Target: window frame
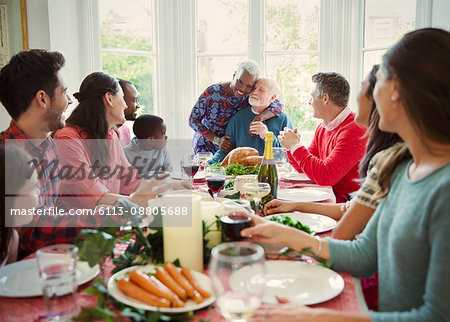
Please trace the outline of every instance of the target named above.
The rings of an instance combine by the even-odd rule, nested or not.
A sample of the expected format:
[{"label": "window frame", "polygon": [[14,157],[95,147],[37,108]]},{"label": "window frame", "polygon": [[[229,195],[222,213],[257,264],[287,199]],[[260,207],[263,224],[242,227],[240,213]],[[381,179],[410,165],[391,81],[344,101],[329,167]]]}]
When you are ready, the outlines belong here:
[{"label": "window frame", "polygon": [[[155,20],[156,20],[156,7],[155,2],[158,0],[146,0],[150,2],[151,11],[152,19],[152,51],[144,50],[138,50],[118,48],[103,48],[101,45],[101,21],[102,20],[98,19],[99,29],[99,39],[100,43],[99,46],[100,50],[99,57],[99,61],[102,71],[103,69],[103,54],[108,54],[128,56],[152,57],[152,70],[155,72],[152,74],[153,80],[152,84],[153,98],[153,113],[156,114],[158,113],[157,106],[158,98],[156,94],[156,90],[157,86],[156,83],[157,75],[155,67],[159,65],[158,58],[158,45],[156,41],[156,34],[155,29],[158,25]],[[97,8],[98,16],[100,16],[100,7],[99,0],[95,1]]]},{"label": "window frame", "polygon": [[[192,132],[187,123],[190,112],[202,90],[197,87],[197,62],[199,56],[210,56],[214,53],[197,54],[196,40],[196,0],[152,0],[154,11],[153,27],[154,33],[154,113],[165,118],[170,138],[192,138]],[[333,71],[343,74],[348,80],[352,89],[349,106],[355,111],[356,96],[363,73],[364,1],[342,0],[321,0],[320,7],[319,46],[319,71]],[[259,43],[248,47],[248,58],[257,61],[265,72],[265,26],[264,19],[266,1],[249,0],[249,43]],[[89,63],[86,68],[92,71],[101,69],[101,48],[97,41],[100,35],[99,28],[98,1],[81,1],[85,12],[84,21],[90,22],[86,27],[90,32],[86,46],[87,50],[86,59]],[[415,29],[431,25],[433,0],[417,0]],[[95,29],[95,18],[98,25]]]}]

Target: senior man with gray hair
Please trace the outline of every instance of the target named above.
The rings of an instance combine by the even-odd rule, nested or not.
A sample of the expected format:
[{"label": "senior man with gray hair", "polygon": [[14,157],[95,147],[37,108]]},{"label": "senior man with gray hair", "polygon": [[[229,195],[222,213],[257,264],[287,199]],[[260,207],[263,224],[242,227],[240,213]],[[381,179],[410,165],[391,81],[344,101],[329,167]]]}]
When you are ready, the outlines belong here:
[{"label": "senior man with gray hair", "polygon": [[[278,87],[275,81],[271,78],[263,77],[258,80],[255,85],[249,96],[249,105],[235,114],[231,119],[226,128],[225,135],[230,137],[229,141],[236,147],[252,147],[258,150],[259,154],[263,156],[265,143],[265,134],[269,131],[274,133],[274,146],[281,146],[277,138],[280,132],[286,127],[292,129],[292,123],[290,119],[286,114],[282,112],[276,117],[262,121],[258,120],[254,120],[255,116],[260,115],[266,111],[276,99],[278,92]],[[209,162],[210,163],[221,162],[228,153],[220,148]]]},{"label": "senior man with gray hair", "polygon": [[[225,130],[228,123],[235,113],[247,107],[248,105],[248,95],[252,90],[259,76],[259,67],[255,61],[247,60],[240,63],[233,75],[232,81],[217,83],[208,87],[199,98],[192,110],[189,121],[189,125],[195,132],[193,139],[193,148],[195,153],[206,151],[214,153],[220,148],[223,152],[228,152],[232,150],[234,146],[230,137],[225,135]],[[273,118],[281,112],[283,106],[278,100],[274,100],[264,112],[253,117],[252,121],[262,121]]]}]

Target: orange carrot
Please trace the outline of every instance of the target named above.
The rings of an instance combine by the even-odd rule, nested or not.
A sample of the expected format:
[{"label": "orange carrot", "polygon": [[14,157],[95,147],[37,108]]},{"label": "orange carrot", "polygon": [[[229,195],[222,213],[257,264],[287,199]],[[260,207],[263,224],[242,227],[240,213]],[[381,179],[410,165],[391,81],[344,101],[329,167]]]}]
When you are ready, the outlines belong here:
[{"label": "orange carrot", "polygon": [[186,301],[187,297],[186,292],[182,287],[175,282],[175,281],[166,270],[162,267],[157,267],[156,270],[156,278],[160,280],[162,283],[179,296],[181,300]]},{"label": "orange carrot", "polygon": [[185,277],[194,288],[194,289],[198,291],[203,298],[208,298],[212,295],[209,292],[201,288],[198,284],[191,272],[189,268],[185,267],[184,266],[181,270],[182,275]]},{"label": "orange carrot", "polygon": [[203,299],[199,292],[194,289],[194,288],[188,281],[180,272],[177,268],[173,263],[165,263],[164,267],[166,270],[177,283],[179,285],[184,289],[189,297],[193,299],[196,303],[200,303],[203,302]]},{"label": "orange carrot", "polygon": [[171,302],[174,307],[184,307],[184,303],[179,299],[179,297],[153,276],[149,276],[144,273],[138,269],[136,269],[130,272],[129,277],[130,281],[131,281],[147,291],[148,292],[159,297],[164,298]]},{"label": "orange carrot", "polygon": [[172,291],[154,276],[150,276],[150,280],[151,279],[158,285],[162,288],[164,288],[169,292],[172,294],[173,298],[172,303],[174,307],[184,307],[184,303],[177,294]]},{"label": "orange carrot", "polygon": [[147,292],[141,288],[137,285],[125,279],[118,280],[118,287],[122,292],[131,297],[139,301],[151,306],[162,307],[170,307],[170,302],[166,299],[158,297]]}]

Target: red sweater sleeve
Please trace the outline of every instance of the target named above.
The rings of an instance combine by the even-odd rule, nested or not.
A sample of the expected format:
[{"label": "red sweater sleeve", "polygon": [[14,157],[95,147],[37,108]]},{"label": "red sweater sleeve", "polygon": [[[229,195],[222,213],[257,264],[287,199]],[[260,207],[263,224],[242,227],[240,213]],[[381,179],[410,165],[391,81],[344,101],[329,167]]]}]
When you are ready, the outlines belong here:
[{"label": "red sweater sleeve", "polygon": [[[301,147],[296,150],[292,156],[293,163],[297,165],[296,169],[299,168],[311,179],[320,185],[328,185],[333,186],[346,176],[358,164],[365,152],[366,140],[362,138],[365,130],[353,122],[337,129],[336,133],[327,132],[323,127],[317,131],[313,142],[313,146],[311,150],[307,150],[305,147]],[[315,145],[322,157],[314,155]],[[334,144],[334,147],[329,147]]]}]

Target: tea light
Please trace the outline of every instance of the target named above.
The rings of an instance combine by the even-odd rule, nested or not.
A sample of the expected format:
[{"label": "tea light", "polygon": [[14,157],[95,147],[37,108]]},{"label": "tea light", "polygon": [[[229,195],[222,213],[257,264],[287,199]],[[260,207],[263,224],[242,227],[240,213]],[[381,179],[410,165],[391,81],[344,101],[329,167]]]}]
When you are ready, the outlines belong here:
[{"label": "tea light", "polygon": [[159,198],[165,203],[174,207],[179,206],[186,205],[190,202],[192,203],[191,224],[187,224],[183,226],[177,227],[173,227],[174,219],[169,216],[163,216],[163,231],[164,253],[164,262],[170,262],[179,259],[181,265],[190,269],[203,272],[203,239],[201,213],[200,206],[202,197],[191,193],[181,193],[179,194],[170,194]]},{"label": "tea light", "polygon": [[219,223],[219,228],[216,227],[218,226],[213,224],[217,222],[216,215],[222,216],[223,214],[220,203],[213,201],[201,201],[201,218],[205,221],[206,225],[210,229],[214,230],[219,229],[218,231],[212,231],[205,235],[205,239],[208,241],[207,246],[208,248],[212,248],[217,244],[221,243],[222,237]]}]

